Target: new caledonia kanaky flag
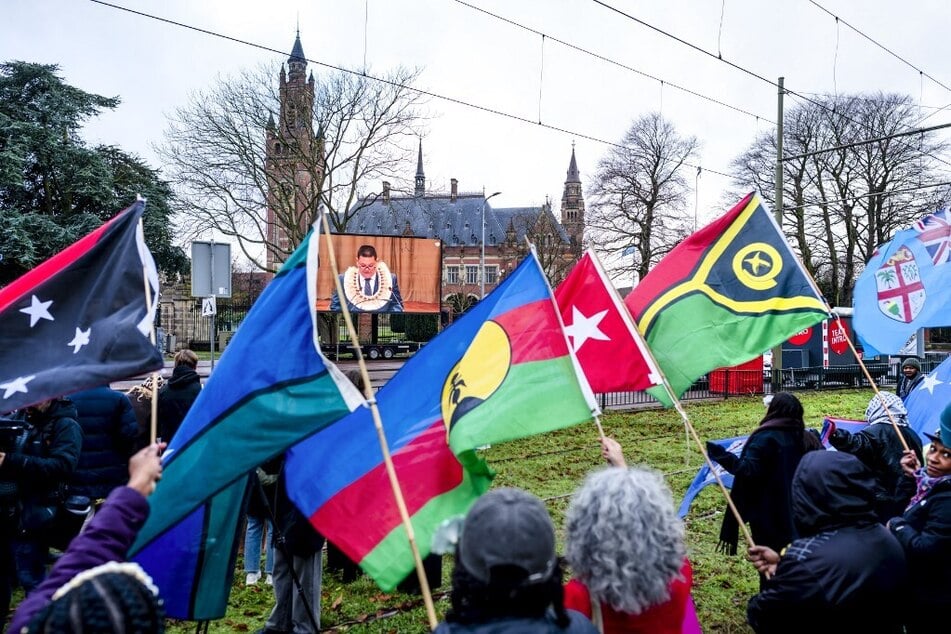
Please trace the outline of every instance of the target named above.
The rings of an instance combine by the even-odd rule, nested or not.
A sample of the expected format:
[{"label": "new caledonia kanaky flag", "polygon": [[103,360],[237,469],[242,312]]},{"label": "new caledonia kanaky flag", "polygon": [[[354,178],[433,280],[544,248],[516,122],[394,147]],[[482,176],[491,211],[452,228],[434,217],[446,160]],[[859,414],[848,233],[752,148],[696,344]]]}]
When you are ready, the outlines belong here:
[{"label": "new caledonia kanaky flag", "polygon": [[[547,281],[534,255],[527,257],[501,284],[409,359],[376,395],[380,415],[421,554],[430,552],[432,536],[441,522],[464,514],[475,500],[488,489],[493,474],[473,450],[482,445],[498,443],[589,421],[598,408],[570,352]],[[370,411],[362,408],[289,450],[286,470],[289,495],[316,528],[375,579],[384,591],[394,588],[413,568],[413,559],[388,480]]]},{"label": "new caledonia kanaky flag", "polygon": [[[726,214],[685,239],[654,267],[625,300],[674,393],[680,396],[697,379],[713,369],[743,363],[827,317],[825,304],[770,213],[765,209],[758,195],[750,193]],[[649,392],[667,406],[671,400],[662,388],[653,388]]]},{"label": "new caledonia kanaky flag", "polygon": [[[161,368],[163,358],[148,337],[153,320],[158,290],[158,279],[153,259],[145,244],[139,221],[145,210],[145,202],[140,200],[94,231],[0,290],[0,414],[59,396]],[[144,276],[148,276],[151,299],[151,312],[147,311]]]}]

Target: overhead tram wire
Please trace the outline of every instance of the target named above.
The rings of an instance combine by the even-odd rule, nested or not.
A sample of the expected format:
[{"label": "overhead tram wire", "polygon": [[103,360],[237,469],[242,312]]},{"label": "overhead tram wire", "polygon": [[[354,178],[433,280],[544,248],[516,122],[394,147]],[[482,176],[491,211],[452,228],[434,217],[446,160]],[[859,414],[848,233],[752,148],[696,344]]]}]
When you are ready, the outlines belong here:
[{"label": "overhead tram wire", "polygon": [[951,92],[951,87],[950,87],[922,69],[915,65],[876,40],[842,18],[824,7],[815,0],[809,0],[809,2],[822,11],[847,27],[871,43],[880,48],[889,54],[945,90]]},{"label": "overhead tram wire", "polygon": [[881,137],[859,141],[790,156],[784,156],[781,160],[785,162],[813,156],[825,153],[846,149],[907,136],[918,134],[922,134],[951,127],[951,123],[947,123],[925,128],[918,128]]},{"label": "overhead tram wire", "polygon": [[[421,95],[535,126],[620,149],[630,149],[623,145],[581,132],[530,119],[525,117],[401,83],[310,58],[305,58],[307,62],[322,67],[411,91]],[[89,2],[174,26],[279,55],[289,56],[288,52],[232,36],[108,2],[104,0],[88,0]],[[731,179],[735,176],[711,168],[685,162],[683,165],[695,169],[700,168],[707,172]]]},{"label": "overhead tram wire", "polygon": [[[675,41],[696,51],[721,62],[739,71],[779,89],[779,84],[751,70],[725,59],[720,55],[716,54],[623,11],[601,0],[591,0],[596,4]],[[783,89],[785,93],[799,98],[856,125],[861,123],[832,108],[801,93],[784,86]],[[939,161],[950,164],[944,159],[926,152],[926,155]]]},{"label": "overhead tram wire", "polygon": [[951,181],[918,186],[903,189],[880,192],[875,192],[840,198],[840,199],[811,202],[804,203],[800,205],[783,206],[783,211],[799,210],[809,207],[814,207],[836,203],[850,202],[862,199],[875,197],[886,198],[893,196],[912,193],[923,190],[951,186]]},{"label": "overhead tram wire", "polygon": [[655,76],[647,72],[634,68],[616,60],[563,40],[520,23],[512,19],[499,15],[480,7],[471,4],[463,0],[455,0],[456,3],[531,33],[547,39],[604,62],[618,67],[651,80],[676,89],[691,95],[756,119],[770,121],[770,117],[757,114],[669,81]]}]

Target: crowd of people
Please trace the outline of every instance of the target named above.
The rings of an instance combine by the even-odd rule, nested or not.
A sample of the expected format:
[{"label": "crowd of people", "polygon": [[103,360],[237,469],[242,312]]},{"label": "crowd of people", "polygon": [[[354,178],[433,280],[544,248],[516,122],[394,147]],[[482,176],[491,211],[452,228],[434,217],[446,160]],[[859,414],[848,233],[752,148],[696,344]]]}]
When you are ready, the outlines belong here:
[{"label": "crowd of people", "polygon": [[[856,434],[834,429],[828,440],[837,451],[824,450],[817,433],[805,427],[803,406],[794,395],[783,392],[772,397],[765,414],[738,456],[710,442],[706,454],[734,476],[732,498],[753,539],[745,554],[760,575],[760,591],[748,601],[747,620],[755,632],[854,631],[921,633],[951,606],[951,404],[945,410],[925,452],[911,428],[900,396],[877,393],[866,408],[867,427]],[[124,557],[149,513],[147,498],[162,475],[160,455],[166,443],[150,441],[135,403],[158,388],[159,428],[173,434],[199,391],[196,354],[179,352],[172,378],[160,387],[150,380],[126,395],[104,387],[40,403],[15,414],[0,442],[0,608],[6,621],[12,589],[19,583],[27,595],[11,618],[11,632],[163,632],[165,625],[161,596],[145,571]],[[642,466],[628,467],[619,443],[603,436],[600,453],[609,465],[590,473],[570,501],[564,524],[564,557],[557,556],[555,526],[543,501],[525,490],[497,487],[479,498],[467,514],[456,544],[449,609],[436,631],[442,634],[527,632],[700,633],[691,594],[693,571],[671,491],[660,473]],[[280,458],[258,468],[252,486],[245,543],[246,585],[261,580],[261,540],[266,536],[265,573],[273,587],[275,602],[262,633],[319,632],[323,539],[287,498]],[[68,496],[87,501],[86,522],[50,568],[48,514],[56,515]],[[740,525],[734,514],[725,511],[719,537],[724,553],[738,553]],[[353,562],[341,564],[345,582],[356,578]]]}]

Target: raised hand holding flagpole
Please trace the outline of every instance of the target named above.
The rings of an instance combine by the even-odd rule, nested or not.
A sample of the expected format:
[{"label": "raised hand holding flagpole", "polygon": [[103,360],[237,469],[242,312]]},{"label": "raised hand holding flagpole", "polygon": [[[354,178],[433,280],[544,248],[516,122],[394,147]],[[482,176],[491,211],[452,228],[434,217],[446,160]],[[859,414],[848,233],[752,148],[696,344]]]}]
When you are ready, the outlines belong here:
[{"label": "raised hand holding flagpole", "polygon": [[[360,372],[363,379],[366,402],[371,411],[386,469],[387,474],[411,550],[431,631],[435,629],[438,624],[431,592],[419,550],[415,538],[415,534],[394,466],[377,404],[352,318],[346,300],[340,303],[345,322],[356,356]],[[323,232],[328,250],[328,256],[338,297],[344,298],[344,290],[341,284],[326,209],[322,207],[321,214]]]}]

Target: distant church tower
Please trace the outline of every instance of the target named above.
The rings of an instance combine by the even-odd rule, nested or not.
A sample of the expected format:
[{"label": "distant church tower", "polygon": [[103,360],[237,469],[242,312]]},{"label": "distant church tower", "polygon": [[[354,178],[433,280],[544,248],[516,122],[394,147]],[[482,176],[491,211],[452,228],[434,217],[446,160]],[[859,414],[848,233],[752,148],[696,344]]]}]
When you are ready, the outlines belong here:
[{"label": "distant church tower", "polygon": [[422,142],[420,138],[419,142],[418,161],[417,170],[415,178],[415,189],[414,196],[421,199],[425,194],[425,176],[423,166]]},{"label": "distant church tower", "polygon": [[275,246],[267,250],[267,267],[276,271],[294,248],[299,240],[288,235],[287,227],[298,226],[302,237],[316,217],[319,191],[323,178],[323,156],[322,139],[315,137],[312,126],[314,105],[314,79],[312,73],[306,78],[307,61],[304,55],[298,31],[287,65],[287,73],[282,65],[279,77],[280,112],[277,123],[270,119],[267,126],[265,168],[268,187],[267,204],[268,242]]},{"label": "distant church tower", "polygon": [[579,172],[576,161],[574,146],[573,146],[561,203],[561,223],[571,239],[573,248],[580,252],[582,246],[585,218],[585,209]]}]

